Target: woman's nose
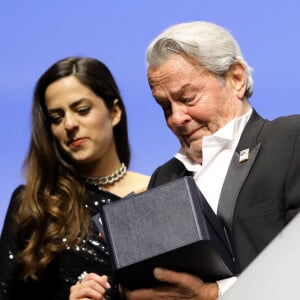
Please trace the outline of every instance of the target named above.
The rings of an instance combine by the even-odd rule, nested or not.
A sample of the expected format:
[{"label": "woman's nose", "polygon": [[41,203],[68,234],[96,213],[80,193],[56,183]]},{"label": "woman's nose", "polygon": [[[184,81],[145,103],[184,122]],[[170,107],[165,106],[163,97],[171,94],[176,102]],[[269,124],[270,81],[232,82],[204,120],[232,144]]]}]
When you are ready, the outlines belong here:
[{"label": "woman's nose", "polygon": [[78,127],[78,122],[76,118],[71,114],[67,114],[65,115],[64,126],[67,131],[70,131],[77,127]]}]

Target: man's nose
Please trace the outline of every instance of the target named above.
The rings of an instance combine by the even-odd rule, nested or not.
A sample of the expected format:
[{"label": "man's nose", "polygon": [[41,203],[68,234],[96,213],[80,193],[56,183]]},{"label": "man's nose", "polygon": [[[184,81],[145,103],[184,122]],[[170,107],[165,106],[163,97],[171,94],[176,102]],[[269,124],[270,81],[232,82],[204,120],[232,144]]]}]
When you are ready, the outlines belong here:
[{"label": "man's nose", "polygon": [[173,104],[172,107],[171,119],[171,123],[176,126],[180,126],[186,123],[186,122],[189,118],[186,107],[183,105],[177,104]]}]

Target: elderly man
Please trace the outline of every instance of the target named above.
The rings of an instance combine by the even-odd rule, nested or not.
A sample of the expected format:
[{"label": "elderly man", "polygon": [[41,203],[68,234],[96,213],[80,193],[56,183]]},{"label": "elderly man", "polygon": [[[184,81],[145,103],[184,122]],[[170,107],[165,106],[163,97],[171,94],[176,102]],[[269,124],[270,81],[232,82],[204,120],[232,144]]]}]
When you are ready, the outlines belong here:
[{"label": "elderly man", "polygon": [[[165,30],[147,48],[148,80],[154,98],[163,111],[167,125],[180,141],[181,147],[177,154],[163,165],[157,168],[151,177],[150,188],[186,175],[193,176],[198,186],[215,212],[226,226],[240,273],[244,270],[251,262],[298,212],[300,203],[300,116],[282,117],[272,121],[265,120],[254,110],[248,100],[253,93],[253,82],[250,68],[244,58],[236,41],[228,31],[217,25],[206,22],[192,22],[175,25]],[[223,280],[216,282],[205,282],[190,274],[156,268],[153,275],[165,285],[148,289],[132,290],[124,290],[124,297],[131,300],[146,299],[216,299],[233,283],[233,278]]]}]

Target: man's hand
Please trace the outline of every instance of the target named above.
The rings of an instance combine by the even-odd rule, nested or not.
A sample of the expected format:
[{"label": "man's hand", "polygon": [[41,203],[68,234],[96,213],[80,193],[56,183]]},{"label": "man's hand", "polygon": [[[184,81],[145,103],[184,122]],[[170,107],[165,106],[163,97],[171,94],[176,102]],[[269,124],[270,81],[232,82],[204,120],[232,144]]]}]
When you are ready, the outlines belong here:
[{"label": "man's hand", "polygon": [[199,278],[195,276],[185,273],[174,272],[170,270],[159,268],[155,268],[154,273],[155,278],[160,281],[166,283],[166,285],[150,288],[141,289],[135,290],[129,290],[124,288],[120,288],[124,298],[128,300],[148,300],[152,299],[159,300],[181,300],[185,299],[204,300],[216,300],[218,297],[218,287],[216,283],[205,283]]}]

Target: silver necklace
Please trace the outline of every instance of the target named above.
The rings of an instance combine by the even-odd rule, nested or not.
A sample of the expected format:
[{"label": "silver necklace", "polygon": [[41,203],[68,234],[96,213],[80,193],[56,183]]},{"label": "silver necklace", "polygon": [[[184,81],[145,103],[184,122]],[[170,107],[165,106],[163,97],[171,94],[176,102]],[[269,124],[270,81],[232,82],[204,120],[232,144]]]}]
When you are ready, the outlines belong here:
[{"label": "silver necklace", "polygon": [[105,185],[113,183],[119,180],[123,177],[124,177],[127,172],[127,168],[125,164],[123,163],[122,163],[119,169],[110,175],[106,176],[98,177],[83,177],[83,178],[86,183],[91,184],[97,186]]}]

